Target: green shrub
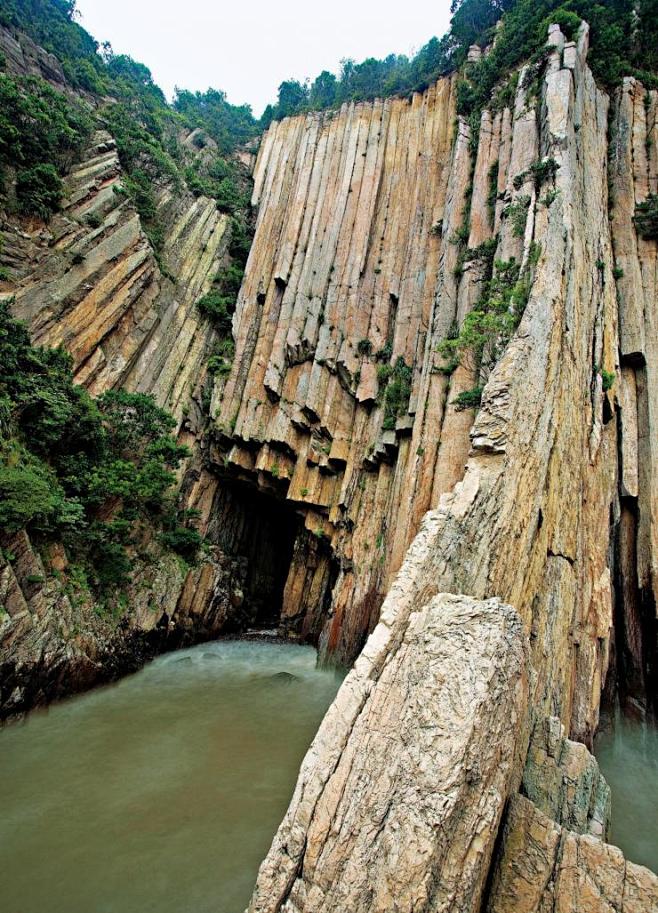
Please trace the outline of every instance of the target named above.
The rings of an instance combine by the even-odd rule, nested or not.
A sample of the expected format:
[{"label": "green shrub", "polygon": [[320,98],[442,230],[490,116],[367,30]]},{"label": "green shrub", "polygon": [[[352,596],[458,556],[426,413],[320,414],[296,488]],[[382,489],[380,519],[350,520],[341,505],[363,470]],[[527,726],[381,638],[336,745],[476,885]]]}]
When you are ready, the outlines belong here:
[{"label": "green shrub", "polygon": [[514,188],[518,190],[521,188],[528,178],[532,178],[535,185],[536,190],[539,191],[544,183],[550,179],[554,179],[559,169],[559,166],[556,160],[552,158],[536,161],[525,171],[515,177],[513,181]]},{"label": "green shrub", "polygon": [[212,322],[215,327],[220,334],[225,335],[230,334],[232,326],[232,314],[234,307],[234,303],[233,299],[222,295],[218,290],[213,290],[204,296],[197,302],[197,306],[202,315]]},{"label": "green shrub", "polygon": [[459,393],[452,402],[454,404],[457,411],[463,411],[467,409],[474,409],[480,406],[483,392],[483,388],[478,386],[470,390]]},{"label": "green shrub", "polygon": [[33,523],[45,524],[53,517],[61,500],[61,492],[53,481],[53,476],[46,466],[39,461],[27,457],[20,464],[13,466],[0,463],[0,528],[8,532],[15,532]]},{"label": "green shrub", "polygon": [[616,375],[614,372],[610,372],[602,368],[598,370],[602,378],[602,386],[603,392],[608,392],[614,385],[616,379]]},{"label": "green shrub", "polygon": [[161,540],[165,547],[175,552],[185,559],[188,563],[193,564],[197,559],[199,550],[203,541],[198,531],[194,528],[177,526],[171,530],[164,532],[161,536]]},{"label": "green shrub", "polygon": [[[398,357],[394,366],[389,371],[387,377],[387,383],[384,395],[384,411],[383,430],[394,430],[397,418],[407,411],[411,394],[412,370],[405,362],[402,357]],[[378,371],[378,378],[380,369],[385,366],[381,365]]]},{"label": "green shrub", "polygon": [[372,352],[373,347],[371,342],[368,338],[363,338],[358,341],[357,346],[357,351],[359,355],[365,356],[369,356]]},{"label": "green shrub", "polygon": [[527,221],[527,216],[530,203],[530,197],[525,194],[520,196],[503,210],[502,216],[509,219],[511,223],[513,236],[521,238],[524,235]]},{"label": "green shrub", "polygon": [[88,569],[90,579],[98,589],[122,585],[130,571],[129,548],[135,521],[143,518],[157,526],[168,520],[176,477],[173,471],[189,453],[170,436],[176,421],[148,395],[111,390],[95,401],[73,381],[70,357],[64,351],[32,347],[26,328],[11,317],[6,301],[0,304],[0,527],[12,532],[25,527],[32,533],[63,540],[72,555]]},{"label": "green shrub", "polygon": [[41,164],[29,169],[17,172],[16,192],[20,207],[24,213],[37,215],[46,221],[59,208],[63,192],[63,185],[58,173],[54,166],[50,164]]},{"label": "green shrub", "polygon": [[637,232],[642,237],[647,240],[658,240],[658,194],[649,194],[646,200],[636,206],[634,220]]},{"label": "green shrub", "polygon": [[444,373],[462,363],[466,364],[474,374],[483,376],[485,380],[507,345],[522,318],[530,293],[531,283],[530,274],[521,275],[519,264],[513,259],[509,261],[496,261],[494,274],[485,284],[481,300],[465,318],[457,333],[451,332],[439,346],[438,351],[448,361]]}]

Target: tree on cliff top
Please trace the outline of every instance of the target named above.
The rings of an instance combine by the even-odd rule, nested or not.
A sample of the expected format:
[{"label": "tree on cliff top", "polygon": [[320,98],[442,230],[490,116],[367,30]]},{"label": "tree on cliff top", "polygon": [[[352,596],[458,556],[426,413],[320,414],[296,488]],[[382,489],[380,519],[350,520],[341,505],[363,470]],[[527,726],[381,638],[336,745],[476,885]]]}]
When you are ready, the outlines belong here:
[{"label": "tree on cliff top", "polygon": [[[369,58],[361,63],[342,61],[341,72],[329,92],[315,91],[317,80],[309,87],[292,79],[281,85],[277,103],[267,107],[261,122],[264,128],[272,120],[309,110],[335,107],[343,103],[422,91],[435,80],[463,65],[472,44],[483,46],[491,44],[497,22],[502,19],[503,24],[494,48],[474,69],[473,106],[480,107],[488,101],[492,87],[545,44],[547,22],[566,21],[567,17],[585,19],[591,27],[590,63],[597,79],[609,87],[616,85],[624,75],[636,75],[651,87],[658,84],[655,75],[658,68],[658,0],[453,0],[450,32],[441,39],[433,38],[412,58],[392,54],[382,60]],[[322,81],[326,83],[328,74],[322,73]]]}]

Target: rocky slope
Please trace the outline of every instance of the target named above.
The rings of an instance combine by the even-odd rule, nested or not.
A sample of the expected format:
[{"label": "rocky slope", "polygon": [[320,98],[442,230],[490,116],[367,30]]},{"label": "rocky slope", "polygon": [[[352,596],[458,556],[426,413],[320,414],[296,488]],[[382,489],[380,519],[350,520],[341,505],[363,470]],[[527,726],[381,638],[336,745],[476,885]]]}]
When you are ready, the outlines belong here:
[{"label": "rocky slope", "polygon": [[[165,230],[161,254],[157,258],[129,196],[122,190],[125,179],[113,137],[100,128],[91,136],[87,149],[65,176],[63,205],[49,222],[0,212],[2,278],[0,296],[10,301],[13,315],[27,322],[34,344],[64,348],[73,356],[75,380],[95,395],[117,388],[148,393],[175,416],[180,439],[192,446],[204,427],[204,390],[209,380],[207,364],[218,338],[210,322],[202,317],[195,303],[209,290],[221,264],[226,263],[230,217],[220,212],[214,200],[185,191],[164,180],[155,189],[159,218]],[[0,530],[0,624],[0,718],[8,716],[134,669],[154,652],[192,640],[216,636],[227,623],[241,625],[247,561],[214,548],[199,568],[189,569],[160,548],[152,531],[142,530],[138,563],[131,586],[112,615],[97,607],[91,594],[73,578],[66,553],[60,547],[41,555],[25,534],[11,535]],[[0,29],[0,46],[10,73],[44,78],[58,90],[81,100],[67,83],[58,60],[35,45],[27,36]],[[93,111],[99,100],[83,94],[82,100]]]}]

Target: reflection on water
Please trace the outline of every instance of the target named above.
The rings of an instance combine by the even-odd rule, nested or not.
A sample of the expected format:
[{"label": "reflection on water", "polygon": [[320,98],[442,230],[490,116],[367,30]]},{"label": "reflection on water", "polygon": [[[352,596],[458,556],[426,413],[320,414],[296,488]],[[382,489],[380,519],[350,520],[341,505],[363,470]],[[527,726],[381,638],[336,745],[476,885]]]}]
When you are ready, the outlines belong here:
[{"label": "reflection on water", "polygon": [[131,678],[56,706],[0,733],[0,910],[6,913],[243,913],[259,867],[289,801],[300,762],[340,682],[332,672],[317,670],[312,648],[252,642],[220,642],[164,656]]},{"label": "reflection on water", "polygon": [[601,769],[612,790],[612,825],[610,842],[619,847],[630,861],[644,865],[658,873],[658,729],[628,719],[620,718],[615,723],[614,728],[598,735],[595,745],[595,753]]}]

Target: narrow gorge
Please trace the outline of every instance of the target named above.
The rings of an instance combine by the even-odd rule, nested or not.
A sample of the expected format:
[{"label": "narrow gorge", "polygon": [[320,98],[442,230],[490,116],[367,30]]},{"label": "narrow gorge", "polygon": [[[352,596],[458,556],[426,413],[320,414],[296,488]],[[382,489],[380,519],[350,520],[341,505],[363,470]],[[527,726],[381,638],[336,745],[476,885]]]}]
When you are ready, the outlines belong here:
[{"label": "narrow gorge", "polygon": [[[465,50],[463,63],[413,92],[290,114],[225,153],[204,124],[178,120],[161,143],[174,163],[151,183],[154,203],[148,215],[136,191],[141,163],[131,165],[116,100],[73,84],[58,59],[19,27],[0,27],[3,71],[15,79],[37,79],[87,111],[91,126],[63,171],[61,201],[49,219],[15,212],[9,192],[0,216],[0,301],[6,309],[1,338],[13,339],[20,320],[33,346],[68,351],[72,383],[87,390],[111,425],[113,395],[140,395],[171,415],[172,441],[138,445],[147,456],[180,448],[166,465],[175,476],[175,526],[159,511],[124,514],[128,481],[89,501],[88,525],[119,522],[131,568],[114,589],[100,590],[71,545],[67,526],[35,516],[0,531],[0,718],[11,721],[59,699],[134,672],[155,655],[211,640],[266,632],[317,648],[320,666],[347,673],[301,765],[292,800],[258,873],[249,913],[430,913],[647,913],[658,910],[658,876],[608,841],[617,806],[595,757],[597,740],[625,718],[653,733],[658,704],[658,91],[648,71],[606,86],[591,71],[596,28],[563,7],[543,24],[540,45],[494,80],[481,103],[472,102],[505,34],[507,18]],[[4,464],[15,466],[20,418],[6,417],[0,383],[0,434]],[[230,206],[209,192],[214,173],[238,187]],[[231,276],[237,276],[234,310],[211,315]],[[187,529],[200,539],[193,555],[180,546]],[[66,489],[73,460],[55,467]],[[0,500],[14,495],[0,475]],[[134,398],[122,418],[144,407]]]}]

